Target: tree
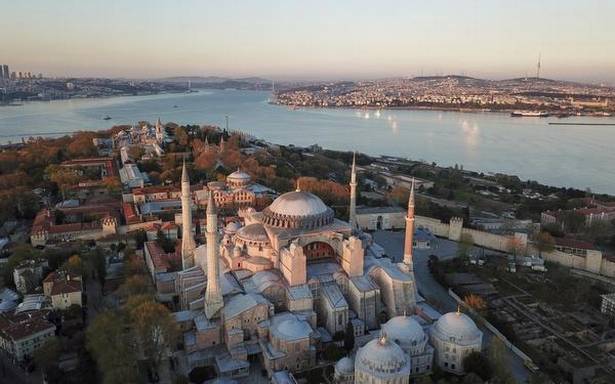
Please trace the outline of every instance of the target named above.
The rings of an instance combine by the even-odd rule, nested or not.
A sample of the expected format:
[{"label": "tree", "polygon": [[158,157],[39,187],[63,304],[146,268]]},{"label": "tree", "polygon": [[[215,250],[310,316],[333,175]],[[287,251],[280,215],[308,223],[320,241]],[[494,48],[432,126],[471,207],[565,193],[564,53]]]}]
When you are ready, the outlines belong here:
[{"label": "tree", "polygon": [[491,364],[493,373],[492,378],[497,380],[497,382],[504,384],[514,384],[515,382],[509,367],[506,357],[506,347],[500,339],[496,337],[492,337],[488,350],[488,360]]},{"label": "tree", "polygon": [[469,373],[473,373],[477,375],[483,380],[489,380],[492,376],[493,372],[490,363],[483,354],[477,351],[474,351],[466,356],[463,360],[463,365],[464,371]]},{"label": "tree", "polygon": [[128,148],[128,154],[133,160],[137,161],[141,159],[145,153],[145,152],[144,148],[139,145],[134,145]]},{"label": "tree", "polygon": [[59,356],[61,352],[62,348],[60,341],[57,336],[53,336],[45,340],[45,342],[36,350],[35,350],[33,355],[35,363],[45,372],[49,370],[53,366],[57,364]]},{"label": "tree", "polygon": [[336,361],[340,359],[344,356],[344,350],[335,344],[331,343],[326,346],[324,351],[323,354],[324,359],[330,361]]},{"label": "tree", "polygon": [[81,276],[83,273],[83,264],[81,259],[79,255],[73,255],[64,263],[63,268],[65,270],[71,274]]},{"label": "tree", "polygon": [[62,198],[66,200],[66,192],[70,186],[77,184],[82,178],[78,171],[69,167],[64,167],[57,165],[50,165],[45,171],[50,179],[53,183],[57,184],[62,194]]},{"label": "tree", "polygon": [[118,291],[123,297],[128,298],[136,295],[151,294],[152,290],[148,280],[145,276],[141,275],[132,275],[127,278],[124,282],[118,289]]},{"label": "tree", "polygon": [[510,236],[507,241],[506,245],[506,249],[515,257],[519,255],[524,253],[526,249],[524,245],[519,238],[514,236]]},{"label": "tree", "polygon": [[551,252],[554,248],[555,242],[553,238],[549,232],[543,231],[536,235],[534,240],[534,244],[539,253],[541,257],[543,252]]},{"label": "tree", "polygon": [[102,185],[104,185],[108,192],[113,195],[118,195],[121,190],[122,186],[121,182],[118,177],[111,176],[107,176],[102,179]]},{"label": "tree", "polygon": [[354,327],[351,321],[348,321],[345,332],[344,339],[344,349],[349,353],[353,350],[355,343]]},{"label": "tree", "polygon": [[169,353],[171,348],[176,344],[177,334],[177,325],[168,308],[161,304],[151,301],[145,301],[129,312],[137,339],[142,349],[144,356],[150,361],[152,370],[156,372],[164,356]]},{"label": "tree", "polygon": [[469,294],[464,297],[464,302],[471,308],[477,312],[481,313],[484,312],[487,307],[487,305],[484,299],[480,296],[473,294]]},{"label": "tree", "polygon": [[138,382],[137,358],[135,350],[123,318],[118,312],[109,311],[98,314],[92,323],[88,328],[86,334],[86,344],[88,349],[96,361],[99,369],[103,374],[103,384],[116,384],[133,383]]},{"label": "tree", "polygon": [[483,384],[483,379],[477,374],[473,372],[471,372],[465,376],[462,381],[462,384]]},{"label": "tree", "polygon": [[180,145],[184,146],[188,145],[189,139],[188,133],[184,127],[179,127],[175,129],[175,138]]},{"label": "tree", "polygon": [[474,243],[474,239],[473,239],[472,235],[471,235],[467,233],[463,233],[459,241],[457,251],[457,256],[461,258],[467,258],[472,247]]}]

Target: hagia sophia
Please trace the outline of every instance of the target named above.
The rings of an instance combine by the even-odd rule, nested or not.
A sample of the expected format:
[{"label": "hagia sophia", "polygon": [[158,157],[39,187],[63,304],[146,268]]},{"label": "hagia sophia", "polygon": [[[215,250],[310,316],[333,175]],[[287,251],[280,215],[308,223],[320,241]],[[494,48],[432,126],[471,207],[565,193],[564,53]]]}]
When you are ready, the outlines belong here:
[{"label": "hagia sophia", "polygon": [[[395,263],[381,252],[369,234],[361,231],[356,222],[357,175],[354,158],[351,171],[349,222],[336,218],[333,210],[317,196],[300,188],[279,196],[261,212],[246,204],[239,206],[235,219],[228,221],[218,217],[219,196],[212,190],[207,196],[205,243],[199,246],[195,240],[191,207],[190,183],[185,163],[182,176],[181,270],[173,276],[174,292],[181,311],[173,313],[181,329],[187,368],[214,364],[219,376],[231,379],[247,376],[251,361],[260,361],[272,382],[282,382],[278,378],[316,366],[319,347],[334,340],[349,329],[354,331],[355,349],[335,365],[335,383],[409,383],[410,377],[429,374],[435,365],[448,372],[463,374],[462,359],[473,351],[481,351],[482,333],[468,316],[458,311],[446,314],[436,319],[425,316],[417,303],[424,300],[418,295],[413,265],[414,187],[410,194],[405,222],[405,242],[402,262]],[[228,176],[226,183],[236,194],[248,189],[252,178],[239,170]]]}]

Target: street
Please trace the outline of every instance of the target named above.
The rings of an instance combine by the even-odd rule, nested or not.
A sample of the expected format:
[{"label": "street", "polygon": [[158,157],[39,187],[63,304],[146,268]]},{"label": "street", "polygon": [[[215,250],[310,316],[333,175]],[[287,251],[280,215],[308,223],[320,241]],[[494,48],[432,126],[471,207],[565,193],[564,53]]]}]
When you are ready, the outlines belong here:
[{"label": "street", "polygon": [[[442,313],[454,311],[457,309],[457,303],[448,293],[448,291],[433,278],[429,270],[428,265],[429,256],[433,254],[439,257],[440,260],[446,260],[456,257],[457,249],[457,243],[446,239],[437,239],[430,249],[426,250],[414,249],[413,258],[415,277],[420,294],[431,304]],[[404,240],[405,233],[402,231],[397,232],[387,231],[378,231],[373,233],[374,241],[384,248],[387,255],[394,261],[402,261]],[[514,377],[517,382],[523,383],[528,380],[529,374],[523,363],[523,360],[507,349],[509,366]],[[481,326],[484,335],[483,342],[484,348],[488,345],[493,335],[490,331]]]}]

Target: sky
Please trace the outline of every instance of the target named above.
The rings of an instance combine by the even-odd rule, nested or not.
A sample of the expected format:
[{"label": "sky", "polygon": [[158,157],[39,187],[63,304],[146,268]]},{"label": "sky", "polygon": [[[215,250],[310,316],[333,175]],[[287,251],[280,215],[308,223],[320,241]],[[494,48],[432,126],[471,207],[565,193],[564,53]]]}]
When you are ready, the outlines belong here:
[{"label": "sky", "polygon": [[278,80],[350,80],[402,76],[457,74],[488,78],[505,78],[535,75],[539,53],[542,61],[541,77],[615,84],[615,0],[591,1],[460,0],[402,1],[377,0],[365,1],[300,1],[126,0],[122,1],[108,0],[0,0],[0,63],[9,65],[12,71],[28,71],[53,76],[92,76],[146,78],[173,76],[262,76]]}]

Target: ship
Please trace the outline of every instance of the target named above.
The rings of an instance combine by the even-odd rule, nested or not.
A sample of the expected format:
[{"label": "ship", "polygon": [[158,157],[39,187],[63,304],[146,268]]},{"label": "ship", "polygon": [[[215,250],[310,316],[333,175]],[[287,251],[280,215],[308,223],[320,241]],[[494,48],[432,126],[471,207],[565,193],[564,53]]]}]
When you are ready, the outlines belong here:
[{"label": "ship", "polygon": [[514,111],[510,113],[512,117],[548,117],[549,113],[542,111]]},{"label": "ship", "polygon": [[111,120],[112,118],[108,115],[104,117],[103,120]]}]

